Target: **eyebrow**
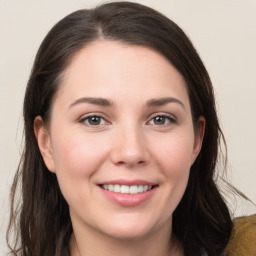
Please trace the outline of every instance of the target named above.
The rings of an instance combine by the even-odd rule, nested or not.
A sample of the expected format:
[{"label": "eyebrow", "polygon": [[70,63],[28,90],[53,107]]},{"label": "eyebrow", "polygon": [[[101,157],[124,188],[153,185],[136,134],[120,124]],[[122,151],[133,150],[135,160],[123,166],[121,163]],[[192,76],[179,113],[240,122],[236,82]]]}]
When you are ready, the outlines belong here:
[{"label": "eyebrow", "polygon": [[82,103],[86,103],[102,106],[109,107],[114,105],[113,102],[104,98],[100,98],[86,97],[82,97],[84,98],[80,98],[76,100],[72,103],[70,104],[69,108],[73,107],[74,106]]},{"label": "eyebrow", "polygon": [[148,101],[147,102],[146,104],[148,107],[161,106],[165,105],[169,103],[177,103],[183,107],[185,110],[185,105],[179,100],[176,98],[170,97],[166,97],[164,98],[152,99]]},{"label": "eyebrow", "polygon": [[[83,97],[76,100],[72,103],[70,104],[69,108],[82,103],[87,103],[95,105],[103,106],[108,107],[114,106],[114,103],[111,101],[107,99],[103,98],[85,97]],[[146,102],[146,106],[148,107],[161,106],[165,105],[169,103],[177,103],[183,107],[185,110],[185,105],[179,100],[175,98],[171,97],[164,97],[166,98],[151,99]]]}]

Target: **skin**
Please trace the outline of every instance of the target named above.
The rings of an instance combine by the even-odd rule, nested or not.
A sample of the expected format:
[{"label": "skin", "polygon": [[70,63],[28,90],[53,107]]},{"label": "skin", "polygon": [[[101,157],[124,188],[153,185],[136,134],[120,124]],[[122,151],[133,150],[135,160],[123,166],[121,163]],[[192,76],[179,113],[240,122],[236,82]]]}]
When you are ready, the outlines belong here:
[{"label": "skin", "polygon": [[[37,117],[34,124],[35,132],[42,155],[49,171],[56,173],[61,190],[70,207],[70,214],[74,232],[70,243],[72,255],[88,256],[93,255],[122,255],[126,256],[137,255],[182,255],[182,250],[176,248],[175,236],[171,236],[172,222],[172,214],[180,201],[187,185],[190,168],[200,151],[203,138],[205,122],[202,116],[194,128],[193,126],[190,105],[185,81],[172,64],[161,55],[151,49],[139,46],[129,46],[120,42],[101,40],[88,45],[75,55],[66,71],[62,82],[53,103],[50,124],[44,124],[41,117]],[[131,207],[124,207],[107,199],[98,185],[114,179],[145,180],[158,185],[151,197],[141,204]],[[110,106],[100,105],[85,98],[104,98],[111,102]],[[155,104],[151,102],[171,96],[171,101]],[[100,117],[95,125],[87,115]],[[161,120],[157,121],[157,115]]]}]

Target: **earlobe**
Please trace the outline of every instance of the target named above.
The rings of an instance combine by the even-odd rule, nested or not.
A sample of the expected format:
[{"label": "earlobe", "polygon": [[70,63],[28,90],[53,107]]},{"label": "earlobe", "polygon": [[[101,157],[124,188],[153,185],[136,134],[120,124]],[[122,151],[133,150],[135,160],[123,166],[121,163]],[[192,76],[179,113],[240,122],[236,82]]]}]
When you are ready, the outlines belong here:
[{"label": "earlobe", "polygon": [[39,116],[37,116],[34,121],[34,131],[41,154],[44,160],[46,167],[47,165],[48,170],[55,173],[55,166],[53,157],[53,153],[52,148],[50,135],[46,128],[45,127],[42,118]]},{"label": "earlobe", "polygon": [[206,122],[204,117],[200,116],[198,120],[196,129],[195,134],[194,146],[192,159],[192,163],[191,166],[193,164],[199,154],[201,150],[202,145],[205,131],[205,126]]}]

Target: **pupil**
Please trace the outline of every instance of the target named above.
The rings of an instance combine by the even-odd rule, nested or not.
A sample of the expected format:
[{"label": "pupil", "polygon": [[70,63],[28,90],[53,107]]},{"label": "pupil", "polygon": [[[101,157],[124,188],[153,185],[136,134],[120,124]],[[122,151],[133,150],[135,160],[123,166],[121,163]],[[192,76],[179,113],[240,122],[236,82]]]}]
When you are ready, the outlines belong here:
[{"label": "pupil", "polygon": [[100,122],[100,118],[96,116],[93,116],[95,117],[91,117],[89,120],[89,123],[92,125],[98,125]]},{"label": "pupil", "polygon": [[159,124],[157,125],[161,124],[164,124],[165,122],[165,117],[158,116],[156,117],[155,118],[155,124]]}]

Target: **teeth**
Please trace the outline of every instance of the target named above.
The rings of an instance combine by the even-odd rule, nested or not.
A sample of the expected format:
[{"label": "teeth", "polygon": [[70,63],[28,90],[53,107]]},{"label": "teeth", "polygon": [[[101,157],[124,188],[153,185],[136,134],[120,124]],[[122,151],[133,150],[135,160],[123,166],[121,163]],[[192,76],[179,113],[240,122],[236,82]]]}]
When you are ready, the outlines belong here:
[{"label": "teeth", "polygon": [[138,192],[138,186],[134,185],[135,186],[130,186],[130,192],[129,190],[130,194],[137,194]]},{"label": "teeth", "polygon": [[138,193],[140,193],[144,192],[144,188],[143,190],[144,186],[143,185],[139,185],[138,188]]},{"label": "teeth", "polygon": [[135,194],[145,192],[152,189],[152,186],[144,185],[138,185],[140,186],[135,185],[131,186],[123,185],[119,185],[115,184],[115,185],[110,184],[108,185],[105,184],[101,186],[106,190],[111,191],[118,193],[127,194]]},{"label": "teeth", "polygon": [[129,186],[123,185],[121,187],[121,191],[119,191],[123,194],[129,194],[130,193],[130,189]]},{"label": "teeth", "polygon": [[121,189],[120,185],[114,185],[114,187],[113,191],[118,193],[122,190]]}]

